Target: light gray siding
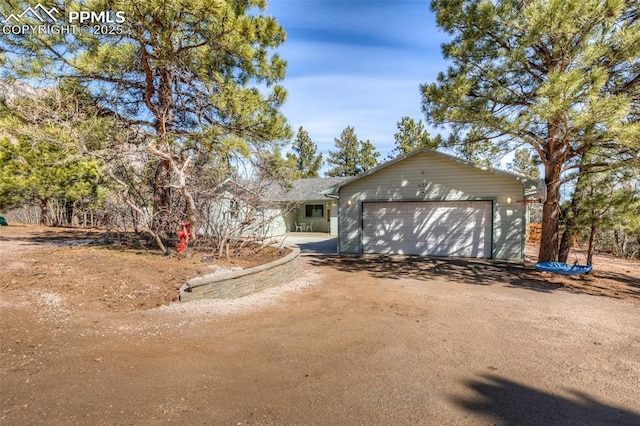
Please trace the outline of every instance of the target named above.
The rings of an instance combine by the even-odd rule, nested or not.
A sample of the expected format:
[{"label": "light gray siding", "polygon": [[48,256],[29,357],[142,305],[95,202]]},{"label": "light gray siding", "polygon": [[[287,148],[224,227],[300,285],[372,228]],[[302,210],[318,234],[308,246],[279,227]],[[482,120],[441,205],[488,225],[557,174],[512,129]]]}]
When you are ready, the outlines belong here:
[{"label": "light gray siding", "polygon": [[[493,201],[492,229],[492,259],[522,260],[524,247],[525,211],[523,204],[514,202],[524,198],[523,184],[515,178],[494,173],[426,152],[421,152],[352,182],[340,188],[339,243],[341,253],[362,253],[362,202],[405,201],[478,200]],[[511,198],[511,204],[507,204],[507,198]]]},{"label": "light gray siding", "polygon": [[[328,197],[323,199],[315,200],[307,200],[298,204],[286,214],[284,221],[290,233],[296,231],[296,224],[304,223],[305,227],[310,226],[312,232],[326,233],[330,233],[330,215],[334,214],[332,210],[332,201]],[[323,205],[323,213],[322,217],[316,216],[308,216],[306,213],[306,205]]]},{"label": "light gray siding", "polygon": [[331,203],[330,218],[330,235],[333,236],[337,236],[338,234],[338,206],[337,201],[332,199]]},{"label": "light gray siding", "polygon": [[204,235],[225,235],[231,238],[251,238],[266,239],[284,235],[287,231],[281,209],[276,207],[258,207],[239,204],[232,206],[233,194],[227,194],[209,205],[206,212],[207,220],[203,223],[199,232]]}]

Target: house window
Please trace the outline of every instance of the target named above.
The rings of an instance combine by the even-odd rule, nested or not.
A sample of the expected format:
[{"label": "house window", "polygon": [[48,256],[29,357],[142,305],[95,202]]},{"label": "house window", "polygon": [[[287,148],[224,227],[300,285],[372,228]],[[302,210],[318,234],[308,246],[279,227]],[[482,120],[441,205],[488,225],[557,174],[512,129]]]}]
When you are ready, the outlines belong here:
[{"label": "house window", "polygon": [[307,204],[309,205],[305,205],[305,217],[308,218],[323,218],[324,216],[324,204]]},{"label": "house window", "polygon": [[230,220],[237,220],[239,216],[239,203],[235,200],[231,200],[230,203],[230,207],[228,212],[228,216]]}]

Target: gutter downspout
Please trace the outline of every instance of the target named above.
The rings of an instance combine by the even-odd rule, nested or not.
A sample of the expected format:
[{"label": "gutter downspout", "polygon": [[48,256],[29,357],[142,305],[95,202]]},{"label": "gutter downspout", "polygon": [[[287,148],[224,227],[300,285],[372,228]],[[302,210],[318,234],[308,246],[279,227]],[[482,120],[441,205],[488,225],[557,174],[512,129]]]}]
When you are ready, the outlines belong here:
[{"label": "gutter downspout", "polygon": [[325,196],[326,197],[332,199],[337,200],[337,212],[336,216],[337,220],[337,245],[336,243],[337,254],[341,253],[340,252],[340,210],[339,195],[328,194],[324,194]]}]

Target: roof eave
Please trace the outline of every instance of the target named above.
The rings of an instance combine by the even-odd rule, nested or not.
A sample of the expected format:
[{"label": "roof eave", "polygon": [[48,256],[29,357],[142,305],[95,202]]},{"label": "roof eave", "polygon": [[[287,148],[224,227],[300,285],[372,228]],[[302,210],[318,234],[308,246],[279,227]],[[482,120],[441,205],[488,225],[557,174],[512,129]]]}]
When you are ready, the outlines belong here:
[{"label": "roof eave", "polygon": [[[366,177],[380,170],[418,154],[423,153],[433,154],[455,162],[493,173],[517,180],[522,183],[525,190],[525,197],[532,188],[537,188],[537,182],[524,176],[498,169],[491,168],[441,152],[425,148],[420,148],[381,164],[365,172],[350,178],[321,192],[325,195],[337,195],[342,187],[362,178]],[[531,195],[535,194],[535,189],[534,192]]]}]

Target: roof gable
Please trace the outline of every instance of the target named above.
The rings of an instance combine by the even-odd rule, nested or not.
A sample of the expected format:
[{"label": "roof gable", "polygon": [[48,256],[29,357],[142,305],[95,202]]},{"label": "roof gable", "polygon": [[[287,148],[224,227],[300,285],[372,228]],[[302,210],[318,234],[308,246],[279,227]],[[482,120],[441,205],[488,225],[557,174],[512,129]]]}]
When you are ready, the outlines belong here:
[{"label": "roof gable", "polygon": [[506,171],[485,166],[447,154],[437,151],[424,148],[420,148],[411,152],[395,158],[379,165],[369,170],[354,177],[347,178],[322,192],[326,195],[337,195],[340,189],[345,186],[376,173],[381,170],[402,162],[410,158],[420,154],[432,155],[463,166],[474,168],[519,181],[525,188],[525,190],[530,189],[536,190],[537,182],[526,177]]}]

